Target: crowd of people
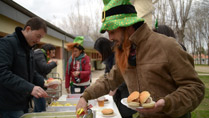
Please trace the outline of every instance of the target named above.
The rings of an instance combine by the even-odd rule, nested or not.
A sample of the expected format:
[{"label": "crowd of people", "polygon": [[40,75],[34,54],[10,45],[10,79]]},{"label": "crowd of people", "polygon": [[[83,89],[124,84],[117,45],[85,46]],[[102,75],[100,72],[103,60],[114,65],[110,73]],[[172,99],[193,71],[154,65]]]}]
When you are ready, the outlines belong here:
[{"label": "crowd of people", "polygon": [[[191,118],[191,112],[199,105],[203,98],[205,87],[203,83],[199,78],[194,68],[194,62],[192,57],[186,52],[186,48],[181,44],[176,41],[174,32],[171,28],[165,25],[160,25],[151,30],[143,19],[138,17],[134,6],[127,0],[104,0],[104,7],[103,12],[106,13],[102,18],[102,26],[100,30],[101,33],[108,33],[109,39],[104,37],[98,38],[95,42],[94,48],[102,58],[101,62],[106,66],[104,73],[96,82],[91,85],[91,61],[89,56],[85,53],[85,49],[83,45],[84,40],[84,36],[77,36],[72,42],[67,44],[68,51],[72,52],[71,56],[68,58],[65,71],[65,87],[68,94],[82,94],[82,95],[75,109],[83,108],[86,113],[88,100],[95,99],[106,94],[112,95],[122,117],[125,118],[132,118],[132,115],[138,112],[140,118]],[[39,49],[34,50],[35,45],[38,44],[47,32],[46,24],[40,17],[33,17],[27,21],[24,28],[16,27],[15,32],[0,39],[0,118],[18,118],[28,111],[30,101],[34,100],[34,112],[39,112],[46,111],[46,102],[45,98],[48,97],[47,88],[56,89],[58,85],[44,86],[47,79],[47,75],[59,64],[55,58],[56,46],[49,44],[43,44]],[[132,110],[126,107],[120,102],[122,98],[128,97],[133,91],[149,91],[156,102],[154,107],[149,109],[142,109]]]}]

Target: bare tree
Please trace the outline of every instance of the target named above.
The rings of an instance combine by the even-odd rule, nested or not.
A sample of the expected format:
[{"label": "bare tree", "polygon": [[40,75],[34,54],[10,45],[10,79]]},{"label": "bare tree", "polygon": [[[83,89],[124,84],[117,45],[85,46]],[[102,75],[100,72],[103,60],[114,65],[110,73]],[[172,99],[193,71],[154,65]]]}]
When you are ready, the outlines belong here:
[{"label": "bare tree", "polygon": [[190,49],[192,49],[192,53],[193,57],[197,54],[195,54],[197,47],[197,36],[196,38],[197,34],[196,36],[197,30],[197,29],[195,25],[197,25],[193,22],[195,21],[190,20],[188,23],[188,28],[187,28],[185,33],[186,33],[187,38],[190,43],[192,48]]},{"label": "bare tree", "polygon": [[[201,29],[200,31],[202,35],[206,42],[208,50],[207,48],[208,52],[207,50],[208,53],[206,54],[209,54],[209,6],[208,8],[209,4],[209,1],[202,1],[201,7],[200,7],[201,9],[199,13],[201,13],[200,20],[199,24],[201,24]],[[209,55],[208,57],[208,66],[209,64]]]},{"label": "bare tree", "polygon": [[89,7],[90,5],[87,5],[87,8],[81,4],[82,2],[86,4],[90,3],[88,2],[90,1],[82,0],[76,0],[76,4],[75,4],[70,7],[73,12],[67,15],[67,18],[63,18],[62,22],[59,24],[58,25],[64,30],[69,33],[76,35],[80,35],[89,36],[93,39],[95,40],[100,37],[104,35],[99,32],[100,29],[102,24],[101,20],[102,10],[103,4],[102,6],[102,1],[98,0],[92,0],[93,3],[99,6],[97,7]]},{"label": "bare tree", "polygon": [[[187,26],[190,31],[186,33],[192,40],[192,37],[196,39],[194,39],[198,45],[196,45],[197,47],[193,49],[196,49],[199,55],[199,59],[201,60],[201,54],[206,51],[202,51],[205,46],[207,45],[208,51],[209,53],[209,38],[208,40],[209,32],[209,23],[208,18],[209,20],[209,15],[208,10],[209,12],[208,4],[209,6],[209,1],[199,0],[200,1],[196,1],[194,6],[192,10],[192,15],[196,17],[191,18],[193,19],[191,20],[190,20]],[[204,53],[205,55],[207,54],[205,53]],[[201,62],[200,63],[201,65]],[[209,65],[209,62],[208,63]]]},{"label": "bare tree", "polygon": [[164,24],[165,25],[169,23],[167,22],[169,18],[168,19],[168,15],[170,18],[169,13],[169,3],[168,5],[167,0],[155,0],[153,3],[155,7],[154,19],[157,19],[159,24]]},{"label": "bare tree", "polygon": [[[185,37],[184,32],[186,24],[189,19],[189,17],[188,19],[190,9],[192,4],[192,0],[175,0],[175,2],[178,4],[174,4],[174,2],[173,0],[169,0],[169,3],[171,8],[172,14],[174,17],[175,24],[177,33],[178,39],[180,43],[184,44],[184,42],[183,38]],[[179,11],[177,10],[178,8],[179,10]]]}]

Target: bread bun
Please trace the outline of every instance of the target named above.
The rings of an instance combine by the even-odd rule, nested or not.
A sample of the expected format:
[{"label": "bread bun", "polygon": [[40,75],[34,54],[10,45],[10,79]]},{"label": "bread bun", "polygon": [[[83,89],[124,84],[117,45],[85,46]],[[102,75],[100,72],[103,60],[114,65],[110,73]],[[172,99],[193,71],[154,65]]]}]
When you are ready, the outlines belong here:
[{"label": "bread bun", "polygon": [[145,108],[153,108],[155,106],[155,102],[153,101],[149,103],[146,103],[142,104],[142,107]]},{"label": "bread bun", "polygon": [[128,105],[132,107],[139,107],[140,105],[140,103],[138,102],[129,102]]},{"label": "bread bun", "polygon": [[145,108],[150,108],[154,107],[155,103],[150,96],[150,93],[147,91],[143,91],[142,93],[141,91],[140,98],[140,102],[142,107]]},{"label": "bread bun", "polygon": [[111,109],[109,108],[105,109],[104,109],[101,111],[103,115],[111,115],[115,112]]},{"label": "bread bun", "polygon": [[140,105],[139,99],[140,97],[140,93],[137,91],[132,92],[128,97],[127,100],[128,105],[132,107],[139,107]]},{"label": "bread bun", "polygon": [[138,102],[139,101],[140,93],[137,91],[132,92],[128,97],[127,100],[128,103],[133,102]]},{"label": "bread bun", "polygon": [[140,102],[141,104],[145,103],[148,98],[150,97],[150,93],[147,91],[143,91],[142,93],[141,91],[140,98]]}]

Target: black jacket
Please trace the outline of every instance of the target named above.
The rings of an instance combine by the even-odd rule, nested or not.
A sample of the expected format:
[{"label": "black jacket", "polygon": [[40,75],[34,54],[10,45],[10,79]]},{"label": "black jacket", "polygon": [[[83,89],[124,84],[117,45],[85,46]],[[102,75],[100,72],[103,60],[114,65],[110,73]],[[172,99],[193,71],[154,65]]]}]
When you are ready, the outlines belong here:
[{"label": "black jacket", "polygon": [[113,97],[114,102],[115,102],[122,117],[123,118],[132,118],[132,115],[136,113],[136,111],[129,108],[128,108],[121,103],[121,99],[126,98],[130,95],[129,94],[127,86],[125,83],[122,83],[118,88],[114,96]]},{"label": "black jacket", "polygon": [[40,49],[38,49],[34,51],[35,64],[35,68],[37,72],[43,76],[45,79],[46,77],[46,75],[51,72],[51,70],[57,66],[58,65],[54,62],[53,61],[49,63],[47,63],[47,58],[43,51]]},{"label": "black jacket", "polygon": [[17,27],[14,33],[5,37],[0,39],[0,110],[23,110],[27,107],[30,96],[31,98],[31,93],[35,85],[37,85],[43,87],[44,85],[44,78],[39,74],[35,71],[34,63],[33,52],[32,48],[27,43],[25,38],[21,32],[22,28]]},{"label": "black jacket", "polygon": [[105,73],[109,73],[113,66],[114,64],[115,66],[115,62],[114,53],[112,53],[108,58],[104,60],[104,63],[106,67],[105,69]]}]

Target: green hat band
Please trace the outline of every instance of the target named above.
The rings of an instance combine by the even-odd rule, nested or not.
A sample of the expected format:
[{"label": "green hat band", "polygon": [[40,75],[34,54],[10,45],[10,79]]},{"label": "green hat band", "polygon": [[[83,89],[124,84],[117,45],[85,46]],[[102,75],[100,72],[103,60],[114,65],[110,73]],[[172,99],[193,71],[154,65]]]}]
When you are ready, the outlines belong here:
[{"label": "green hat band", "polygon": [[118,28],[119,27],[127,27],[132,25],[138,22],[144,21],[144,19],[137,17],[137,14],[135,13],[131,13],[133,14],[121,14],[110,16],[105,18],[105,21],[104,21],[100,30],[101,33],[103,33],[107,30],[113,30]]}]

